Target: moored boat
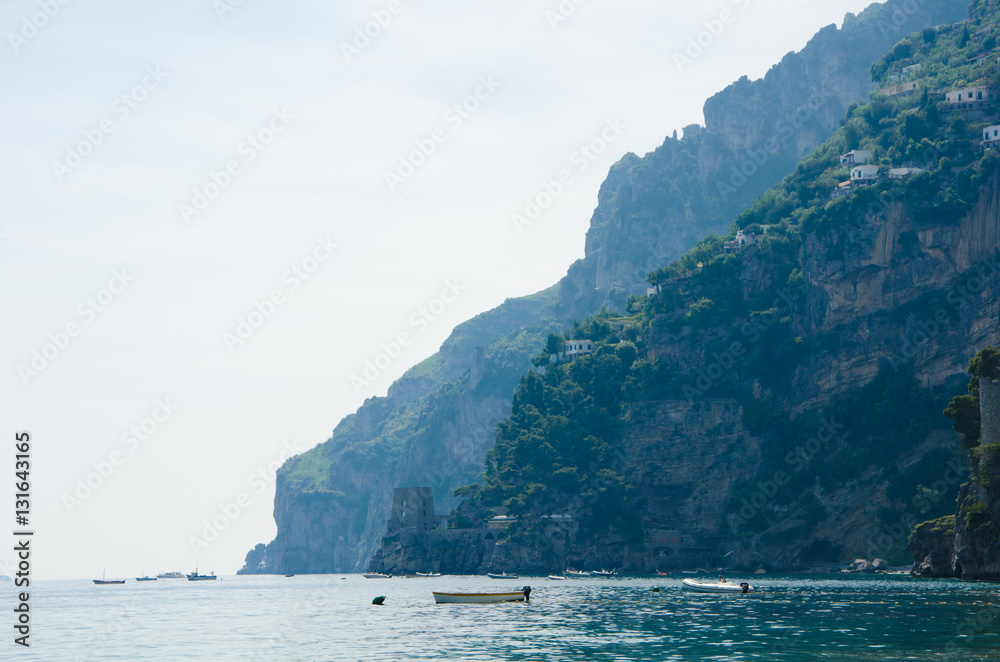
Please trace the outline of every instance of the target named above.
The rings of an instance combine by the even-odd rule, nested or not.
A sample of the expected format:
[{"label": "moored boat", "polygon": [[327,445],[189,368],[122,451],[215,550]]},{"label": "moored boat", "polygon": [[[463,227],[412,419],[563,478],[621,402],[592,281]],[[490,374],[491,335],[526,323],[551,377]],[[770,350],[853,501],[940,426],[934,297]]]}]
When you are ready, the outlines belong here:
[{"label": "moored boat", "polygon": [[563,575],[569,578],[587,578],[591,576],[590,573],[586,572],[576,571],[567,569]]},{"label": "moored boat", "polygon": [[192,573],[187,575],[187,579],[190,581],[197,581],[216,580],[217,578],[214,573],[207,575],[203,575],[199,574],[198,568]]},{"label": "moored boat", "polygon": [[718,581],[712,582],[697,581],[690,579],[683,579],[682,584],[685,589],[701,592],[716,593],[744,593],[754,592],[754,588],[746,582],[738,583],[730,582],[720,577]]},{"label": "moored boat", "polygon": [[418,572],[414,574],[418,577],[427,578],[437,578],[442,576],[441,573],[422,573]]},{"label": "moored boat", "polygon": [[491,573],[487,573],[487,576],[492,579],[517,579],[520,577],[516,574],[500,573],[501,574]]},{"label": "moored boat", "polygon": [[526,585],[523,590],[519,592],[475,593],[454,593],[432,592],[436,603],[441,604],[490,604],[508,602],[525,602],[530,601],[529,597],[532,589]]},{"label": "moored boat", "polygon": [[363,576],[368,579],[390,579],[392,574],[373,573],[364,573]]},{"label": "moored boat", "polygon": [[184,579],[185,575],[180,572],[168,572],[164,573],[157,574],[157,578],[168,579]]},{"label": "moored boat", "polygon": [[594,577],[617,577],[617,572],[611,571],[602,570],[600,571],[591,571],[590,575]]},{"label": "moored boat", "polygon": [[546,578],[549,580],[560,580],[564,581],[567,580],[567,577],[559,575],[550,575]]},{"label": "moored boat", "polygon": [[142,577],[137,577],[135,581],[140,582],[157,581],[157,577],[144,576]]},{"label": "moored boat", "polygon": [[98,580],[96,579],[92,580],[95,585],[118,585],[125,584],[125,579],[115,580],[106,580],[106,573],[102,572],[102,579]]}]

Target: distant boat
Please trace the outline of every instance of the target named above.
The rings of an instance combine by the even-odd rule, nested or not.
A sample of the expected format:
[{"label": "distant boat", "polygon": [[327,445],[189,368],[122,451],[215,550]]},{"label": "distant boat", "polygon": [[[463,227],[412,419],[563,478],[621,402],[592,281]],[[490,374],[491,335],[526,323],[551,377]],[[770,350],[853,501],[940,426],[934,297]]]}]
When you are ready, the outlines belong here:
[{"label": "distant boat", "polygon": [[602,571],[591,571],[590,575],[594,577],[616,577],[618,572],[612,571],[600,570]]},{"label": "distant boat", "polygon": [[415,573],[417,577],[430,578],[437,578],[442,576],[441,573],[422,573],[416,572],[418,573]]},{"label": "distant boat", "polygon": [[287,578],[291,578],[295,576],[294,574],[286,574],[285,577]]},{"label": "distant boat", "polygon": [[504,573],[499,574],[491,573],[487,573],[487,576],[492,579],[517,579],[520,577],[516,574],[512,574]]},{"label": "distant boat", "polygon": [[168,572],[164,573],[157,574],[157,578],[170,579],[184,579],[185,575],[180,572]]},{"label": "distant boat", "polygon": [[690,579],[682,579],[683,588],[690,590],[699,592],[718,593],[744,593],[754,592],[754,588],[746,582],[742,582],[738,584],[729,582],[723,578],[720,577],[718,581],[712,582],[701,582]]},{"label": "distant boat", "polygon": [[508,602],[525,602],[525,591],[519,592],[487,593],[448,593],[432,592],[436,603],[456,603],[479,604],[486,604]]},{"label": "distant boat", "polygon": [[157,577],[144,576],[142,577],[137,577],[135,581],[140,582],[157,581]]},{"label": "distant boat", "polygon": [[564,575],[569,578],[588,578],[591,576],[590,573],[586,572],[575,571],[567,569]]},{"label": "distant boat", "polygon": [[95,585],[118,585],[125,584],[125,579],[115,580],[106,580],[106,573],[102,572],[102,579],[98,580],[96,579],[92,580]]},{"label": "distant boat", "polygon": [[213,573],[209,575],[203,575],[199,574],[197,567],[193,573],[187,575],[187,579],[190,581],[197,581],[216,580],[217,578],[215,574]]},{"label": "distant boat", "polygon": [[549,580],[567,580],[567,577],[559,575],[550,575],[546,578]]},{"label": "distant boat", "polygon": [[390,579],[392,575],[391,574],[373,573],[365,573],[363,576],[368,579]]}]

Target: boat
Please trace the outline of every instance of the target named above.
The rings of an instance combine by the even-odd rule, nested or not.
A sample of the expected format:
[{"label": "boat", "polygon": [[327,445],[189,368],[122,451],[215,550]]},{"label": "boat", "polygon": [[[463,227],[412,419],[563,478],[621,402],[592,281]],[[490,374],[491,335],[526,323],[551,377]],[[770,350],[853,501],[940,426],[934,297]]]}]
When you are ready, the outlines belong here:
[{"label": "boat", "polygon": [[754,588],[746,582],[737,583],[729,582],[725,579],[721,577],[717,581],[713,582],[698,581],[690,579],[682,579],[683,588],[694,591],[713,593],[745,593],[754,592]]},{"label": "boat", "polygon": [[516,592],[486,593],[452,593],[432,592],[436,603],[441,604],[459,603],[468,604],[487,604],[507,602],[523,602],[527,600],[528,595],[531,591],[530,587],[525,587],[522,591]]},{"label": "boat", "polygon": [[441,573],[421,573],[417,572],[419,573],[415,573],[417,577],[428,578],[437,578],[442,576]]},{"label": "boat", "polygon": [[287,578],[291,578],[295,576],[294,574],[286,574],[285,577]]},{"label": "boat", "polygon": [[373,573],[366,573],[362,575],[368,579],[387,579],[391,578],[391,574]]},{"label": "boat", "polygon": [[143,577],[139,577],[135,578],[137,582],[139,582],[157,581],[157,577],[144,576]]},{"label": "boat", "polygon": [[164,573],[157,574],[157,578],[168,579],[184,579],[185,575],[180,572],[168,572]]},{"label": "boat", "polygon": [[567,569],[563,576],[570,578],[588,578],[591,576],[590,573],[586,572],[575,571]]},{"label": "boat", "polygon": [[190,581],[197,581],[216,580],[217,578],[214,573],[207,575],[203,575],[199,574],[197,567],[193,573],[187,575],[187,579]]},{"label": "boat", "polygon": [[125,579],[115,580],[106,580],[106,573],[102,573],[102,579],[98,580],[96,579],[92,580],[95,585],[118,585],[125,584]]},{"label": "boat", "polygon": [[567,577],[559,575],[550,575],[546,578],[549,580],[567,580]]},{"label": "boat", "polygon": [[520,577],[516,574],[512,574],[504,573],[499,574],[491,573],[487,573],[487,576],[492,579],[517,579]]},{"label": "boat", "polygon": [[602,570],[600,571],[593,571],[589,574],[594,577],[617,577],[617,572],[611,571]]}]

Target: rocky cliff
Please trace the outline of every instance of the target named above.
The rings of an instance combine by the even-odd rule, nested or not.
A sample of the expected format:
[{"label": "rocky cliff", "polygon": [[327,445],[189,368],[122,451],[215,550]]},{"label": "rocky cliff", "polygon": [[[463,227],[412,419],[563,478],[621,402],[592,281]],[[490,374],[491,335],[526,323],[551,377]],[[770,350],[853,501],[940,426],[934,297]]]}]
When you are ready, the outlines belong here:
[{"label": "rocky cliff", "polygon": [[873,61],[909,31],[961,19],[966,7],[958,0],[889,0],[845,21],[843,29],[825,28],[798,54],[790,54],[761,81],[739,81],[706,104],[706,128],[688,126],[681,140],[671,138],[647,156],[627,155],[613,167],[601,190],[586,243],[586,257],[574,264],[559,285],[532,297],[511,301],[456,328],[437,355],[414,368],[390,388],[387,398],[372,398],[338,425],[329,441],[287,463],[278,474],[275,516],[279,534],[263,551],[252,550],[243,572],[330,572],[364,570],[384,530],[393,488],[402,485],[431,485],[443,498],[439,507],[446,511],[456,504],[453,489],[474,481],[481,474],[485,453],[492,443],[494,425],[509,414],[511,394],[549,330],[598,311],[604,303],[622,307],[628,294],[642,290],[647,273],[680,255],[707,234],[727,230],[735,214],[790,170],[800,157],[832,134],[849,103],[863,99],[873,86],[867,72]]},{"label": "rocky cliff", "polygon": [[957,513],[934,521],[924,523],[915,528],[909,540],[908,549],[915,561],[912,571],[914,575],[932,577],[957,577],[965,579],[1000,579],[1000,383],[990,376],[978,377],[979,421],[981,436],[977,443],[970,443],[971,477],[962,487],[958,499]]}]

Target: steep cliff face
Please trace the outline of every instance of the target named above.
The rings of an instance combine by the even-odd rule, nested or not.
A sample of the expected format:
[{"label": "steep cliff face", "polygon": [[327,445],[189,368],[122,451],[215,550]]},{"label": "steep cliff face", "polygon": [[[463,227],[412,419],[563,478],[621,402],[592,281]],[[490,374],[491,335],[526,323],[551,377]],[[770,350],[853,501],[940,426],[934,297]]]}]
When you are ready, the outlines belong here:
[{"label": "steep cliff face", "polygon": [[[387,398],[373,398],[344,420],[324,444],[290,461],[279,473],[274,511],[279,533],[262,555],[253,550],[243,572],[324,572],[361,570],[366,566],[384,530],[393,488],[402,485],[433,485],[444,510],[455,504],[453,489],[474,481],[481,474],[485,453],[492,443],[494,425],[509,413],[511,394],[549,330],[596,312],[604,303],[622,307],[628,294],[644,288],[645,274],[682,254],[708,233],[725,231],[735,213],[790,170],[801,155],[829,136],[849,103],[863,99],[871,87],[869,75],[858,75],[900,37],[913,29],[961,19],[966,7],[960,0],[890,0],[847,20],[843,29],[825,28],[800,56],[789,55],[761,81],[736,83],[706,105],[707,129],[688,127],[682,140],[671,139],[643,158],[629,154],[613,167],[601,191],[587,239],[586,257],[574,264],[560,284],[535,296],[509,302],[456,328],[437,355],[413,369],[390,388]],[[750,174],[733,180],[733,164]]]},{"label": "steep cliff face", "polygon": [[1000,477],[1000,382],[988,377],[978,379],[979,388],[981,439],[970,451],[972,471],[971,479],[963,485],[958,498],[957,513],[933,522],[925,522],[916,528],[909,540],[908,549],[915,561],[911,574],[932,577],[957,577],[967,579],[1000,579]]},{"label": "steep cliff face", "polygon": [[[793,169],[802,157],[825,141],[840,124],[849,105],[866,98],[873,89],[870,66],[904,36],[920,29],[965,18],[968,3],[940,0],[920,3],[889,2],[866,9],[860,16],[848,15],[840,31],[832,25],[823,29],[798,53],[789,53],[760,80],[743,78],[708,100],[704,107],[705,127],[687,127],[681,140],[669,138],[659,148],[641,159],[631,154],[613,167],[602,189],[586,242],[587,258],[570,271],[571,286],[565,287],[576,296],[596,295],[620,309],[625,294],[645,287],[645,275],[680,255],[708,233],[726,233],[735,214]],[[562,304],[573,301],[564,296]]]}]

